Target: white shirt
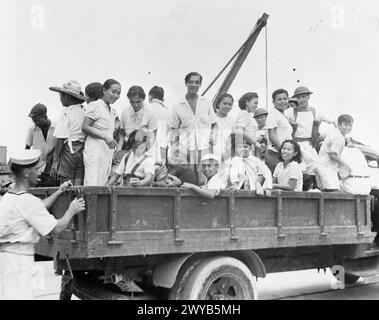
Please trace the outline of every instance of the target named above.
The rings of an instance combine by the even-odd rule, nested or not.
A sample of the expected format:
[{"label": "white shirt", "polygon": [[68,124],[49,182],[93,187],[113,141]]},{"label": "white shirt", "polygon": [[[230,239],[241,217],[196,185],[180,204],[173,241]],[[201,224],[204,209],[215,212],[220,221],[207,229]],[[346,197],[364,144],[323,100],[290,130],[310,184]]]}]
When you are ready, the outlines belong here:
[{"label": "white shirt", "polygon": [[138,166],[138,167],[134,174],[139,177],[139,178],[144,179],[148,173],[154,175],[155,171],[155,163],[153,158],[149,156],[143,155],[138,157],[137,158],[133,152],[131,152],[127,162],[125,166],[125,160],[128,155],[128,154],[125,155],[121,161],[117,169],[116,168],[116,173],[121,176],[125,174],[131,174],[132,171],[136,164],[145,157],[147,158]]},{"label": "white shirt", "polygon": [[[269,129],[276,129],[276,133],[278,138],[281,144],[284,140],[292,139],[292,134],[293,130],[291,125],[289,121],[285,115],[275,108],[269,112],[269,113],[266,120],[266,128]],[[278,151],[272,144],[270,140],[268,143],[268,149],[270,149],[275,152],[279,152]]]},{"label": "white shirt", "polygon": [[346,141],[344,136],[342,134],[339,129],[332,129],[326,136],[324,142],[323,142],[319,152],[319,160],[321,164],[325,166],[329,166],[335,170],[339,169],[337,163],[330,158],[329,153],[335,153],[340,156],[345,146]]},{"label": "white shirt", "polygon": [[245,134],[255,141],[256,139],[256,133],[258,126],[252,114],[245,110],[241,110],[237,117],[235,127],[237,128],[241,127],[243,129],[243,133]]},{"label": "white shirt", "polygon": [[[28,193],[23,193],[18,195],[7,192],[0,201],[0,243],[20,243],[24,245],[20,246],[17,246],[17,253],[24,254],[34,254],[34,244],[38,242],[39,238],[39,235],[45,236],[48,234],[55,228],[57,221],[47,210],[42,201],[42,200]],[[12,251],[12,246],[10,246],[6,251]]]},{"label": "white shirt", "polygon": [[235,122],[236,120],[232,117],[228,115],[225,117],[221,118],[216,115],[216,121],[218,126],[218,130],[216,144],[213,148],[213,153],[216,154],[221,160],[225,149],[226,143],[229,137],[233,131],[235,127]]},{"label": "white shirt", "polygon": [[207,180],[203,188],[206,188],[210,190],[214,190],[218,191],[216,193],[217,196],[219,194],[221,189],[226,189],[227,185],[227,181],[220,175],[218,173],[211,178],[212,179]]},{"label": "white shirt", "polygon": [[81,105],[74,105],[64,108],[60,117],[57,124],[54,134],[56,138],[66,139],[65,144],[67,141],[73,154],[73,151],[71,146],[71,142],[76,141],[84,142],[86,137],[82,130],[83,125],[85,117],[85,112]]},{"label": "white shirt", "polygon": [[44,171],[46,164],[46,158],[48,154],[54,150],[57,140],[54,136],[55,128],[55,123],[51,122],[51,125],[48,131],[46,141],[43,135],[42,130],[38,126],[34,125],[28,130],[26,141],[26,145],[30,146],[33,149],[37,149],[41,151],[40,160],[37,165],[37,169],[40,174]]},{"label": "white shirt", "polygon": [[86,106],[85,116],[95,121],[92,126],[93,127],[104,132],[110,137],[113,137],[114,128],[116,116],[116,114],[111,107],[107,106],[101,98],[95,101],[90,103]]},{"label": "white shirt", "polygon": [[171,127],[174,129],[179,129],[179,141],[182,148],[192,151],[196,149],[200,150],[209,149],[209,141],[211,134],[212,125],[216,123],[216,116],[212,105],[206,98],[199,96],[197,101],[196,112],[194,113],[191,107],[188,103],[185,97],[183,98],[173,106],[171,122]]},{"label": "white shirt", "polygon": [[301,165],[295,161],[293,161],[288,164],[286,168],[284,168],[284,162],[282,162],[278,163],[274,171],[273,178],[277,178],[278,184],[282,185],[286,185],[289,186],[289,183],[290,179],[296,179],[297,181],[294,191],[301,192],[302,192],[303,188],[303,175]]}]

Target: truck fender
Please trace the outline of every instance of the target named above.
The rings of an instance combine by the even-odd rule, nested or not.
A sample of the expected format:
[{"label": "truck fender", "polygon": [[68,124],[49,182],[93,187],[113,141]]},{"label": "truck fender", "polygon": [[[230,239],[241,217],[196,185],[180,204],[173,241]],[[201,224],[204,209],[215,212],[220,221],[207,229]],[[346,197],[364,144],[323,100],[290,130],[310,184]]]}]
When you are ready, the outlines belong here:
[{"label": "truck fender", "polygon": [[241,261],[246,264],[246,265],[250,270],[253,275],[253,276],[263,278],[266,276],[266,270],[264,264],[258,254],[252,250],[241,250],[239,251],[233,251],[228,254],[228,255],[237,259]]},{"label": "truck fender", "polygon": [[187,254],[185,255],[176,256],[168,260],[168,261],[157,266],[154,272],[153,279],[153,285],[167,288],[171,288],[174,286],[178,272],[184,263],[192,254]]}]

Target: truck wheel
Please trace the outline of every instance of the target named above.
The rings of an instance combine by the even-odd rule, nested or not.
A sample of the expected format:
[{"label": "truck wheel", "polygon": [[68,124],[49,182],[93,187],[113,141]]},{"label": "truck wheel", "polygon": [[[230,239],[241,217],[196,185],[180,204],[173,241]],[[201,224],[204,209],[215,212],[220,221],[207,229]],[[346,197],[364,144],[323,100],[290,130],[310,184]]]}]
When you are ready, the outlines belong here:
[{"label": "truck wheel", "polygon": [[212,257],[200,262],[185,278],[180,281],[176,291],[177,293],[176,298],[180,300],[253,300],[257,299],[257,292],[254,278],[250,271],[245,264],[235,258],[227,257]]}]

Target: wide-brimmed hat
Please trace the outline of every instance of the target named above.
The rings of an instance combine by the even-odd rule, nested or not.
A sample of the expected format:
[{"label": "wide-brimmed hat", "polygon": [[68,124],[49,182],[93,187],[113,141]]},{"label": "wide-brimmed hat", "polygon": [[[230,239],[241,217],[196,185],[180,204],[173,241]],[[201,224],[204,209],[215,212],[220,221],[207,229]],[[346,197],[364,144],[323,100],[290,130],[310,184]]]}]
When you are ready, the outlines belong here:
[{"label": "wide-brimmed hat", "polygon": [[70,95],[76,98],[81,100],[86,101],[87,99],[83,94],[81,90],[81,86],[78,82],[74,80],[70,80],[62,85],[62,87],[50,87],[49,89],[52,91],[58,92],[62,92]]},{"label": "wide-brimmed hat", "polygon": [[311,92],[308,88],[304,86],[301,86],[295,89],[293,97],[295,97],[303,94],[307,94],[309,95],[314,93],[312,92]]},{"label": "wide-brimmed hat", "polygon": [[268,111],[266,109],[262,108],[258,108],[254,111],[254,115],[253,117],[255,118],[262,115],[268,115]]}]

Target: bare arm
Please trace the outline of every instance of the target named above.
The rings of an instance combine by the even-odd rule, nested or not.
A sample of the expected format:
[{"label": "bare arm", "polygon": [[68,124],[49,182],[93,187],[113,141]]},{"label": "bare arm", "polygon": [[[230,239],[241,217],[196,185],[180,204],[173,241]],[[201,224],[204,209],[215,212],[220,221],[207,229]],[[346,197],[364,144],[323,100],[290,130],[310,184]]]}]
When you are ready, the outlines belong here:
[{"label": "bare arm", "polygon": [[190,189],[196,192],[201,196],[208,199],[214,199],[217,194],[217,190],[213,189],[202,188],[198,186],[188,183],[184,183],[183,182],[182,187]]},{"label": "bare arm", "polygon": [[297,179],[290,179],[289,181],[289,185],[283,185],[275,183],[273,183],[273,188],[276,189],[288,191],[294,191],[296,187],[297,181]]},{"label": "bare arm", "polygon": [[110,147],[108,148],[112,149],[117,147],[117,143],[113,140],[113,136],[108,136],[101,131],[93,127],[93,125],[95,121],[93,119],[86,117],[83,124],[82,129],[83,132],[88,135],[92,137],[100,139],[105,141],[105,143]]},{"label": "bare arm", "polygon": [[68,182],[63,183],[57,191],[48,197],[43,200],[42,201],[47,210],[49,210],[53,205],[60,195],[64,193],[68,188],[68,187],[72,186],[72,185],[71,181],[66,181]]},{"label": "bare arm", "polygon": [[269,139],[270,141],[277,150],[280,150],[281,144],[279,139],[278,138],[276,128],[272,129],[268,129],[269,137]]},{"label": "bare arm", "polygon": [[117,150],[118,151],[122,150],[124,145],[125,141],[126,134],[124,129],[121,129],[120,132],[119,139],[118,143]]},{"label": "bare arm", "polygon": [[141,180],[135,183],[130,184],[135,187],[142,187],[149,186],[152,181],[153,175],[150,173],[148,173],[143,180]]}]

